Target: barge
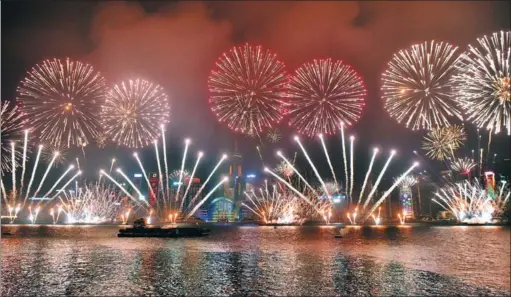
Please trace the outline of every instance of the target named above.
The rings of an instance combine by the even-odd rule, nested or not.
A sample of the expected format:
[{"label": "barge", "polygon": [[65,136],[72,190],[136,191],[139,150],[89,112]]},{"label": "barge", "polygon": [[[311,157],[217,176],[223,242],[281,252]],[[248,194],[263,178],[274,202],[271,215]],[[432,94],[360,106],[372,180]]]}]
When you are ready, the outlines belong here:
[{"label": "barge", "polygon": [[136,220],[133,227],[126,228],[122,228],[119,230],[118,237],[150,237],[169,238],[192,237],[200,237],[209,235],[210,230],[205,228],[193,226],[171,227],[166,228],[160,227],[147,227],[144,220]]}]

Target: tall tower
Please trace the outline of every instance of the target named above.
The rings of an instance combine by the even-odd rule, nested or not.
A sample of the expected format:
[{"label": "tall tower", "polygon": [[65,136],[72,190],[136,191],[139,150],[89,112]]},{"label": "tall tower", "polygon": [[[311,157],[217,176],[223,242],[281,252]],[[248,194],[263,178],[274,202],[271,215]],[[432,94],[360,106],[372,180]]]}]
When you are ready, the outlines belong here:
[{"label": "tall tower", "polygon": [[238,150],[237,142],[235,139],[234,144],[234,150],[230,159],[229,170],[229,183],[226,183],[224,187],[224,196],[228,198],[233,201],[234,207],[229,219],[232,221],[238,219],[242,200],[245,189],[245,180],[243,175],[242,160],[242,156]]}]

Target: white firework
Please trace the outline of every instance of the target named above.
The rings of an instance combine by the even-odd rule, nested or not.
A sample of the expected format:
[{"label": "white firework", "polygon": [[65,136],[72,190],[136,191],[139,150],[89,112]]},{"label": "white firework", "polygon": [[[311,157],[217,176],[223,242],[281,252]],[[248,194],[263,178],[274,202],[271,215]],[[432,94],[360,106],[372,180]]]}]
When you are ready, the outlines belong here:
[{"label": "white firework", "polygon": [[511,135],[511,106],[510,91],[511,79],[510,75],[511,39],[511,31],[502,31],[478,39],[476,45],[470,45],[468,51],[463,54],[457,65],[458,72],[453,78],[457,95],[457,100],[467,115],[467,120],[472,122],[479,127],[488,129],[498,134],[501,130],[506,129],[508,135]]}]

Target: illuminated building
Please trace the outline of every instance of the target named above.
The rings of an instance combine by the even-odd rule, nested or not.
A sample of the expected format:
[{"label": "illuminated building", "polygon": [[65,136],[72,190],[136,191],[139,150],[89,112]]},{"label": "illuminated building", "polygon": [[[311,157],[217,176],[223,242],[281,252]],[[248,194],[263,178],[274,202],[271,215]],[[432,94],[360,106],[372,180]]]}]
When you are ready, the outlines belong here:
[{"label": "illuminated building", "polygon": [[223,192],[220,196],[212,200],[209,207],[210,211],[208,216],[210,221],[227,221],[231,222],[240,219],[241,205],[245,189],[245,177],[243,176],[242,157],[237,148],[237,144],[235,140],[234,147],[234,151],[232,155],[229,159],[230,163],[228,169],[229,182],[224,183]]},{"label": "illuminated building", "polygon": [[153,207],[157,206],[156,205],[156,196],[158,196],[159,190],[159,175],[156,173],[150,173],[149,176],[149,180],[150,186],[152,189],[148,188],[149,198],[149,204]]},{"label": "illuminated building", "polygon": [[412,188],[417,182],[417,178],[412,176],[407,176],[401,183],[399,187],[399,195],[401,207],[401,213],[406,213],[406,218],[414,218],[415,216],[413,201]]},{"label": "illuminated building", "polygon": [[[192,179],[187,176],[181,184],[179,196],[179,206],[175,206],[180,208],[182,202],[183,210],[186,210],[190,203],[192,199],[196,196],[199,191],[201,187],[201,180],[198,178],[194,178]],[[176,182],[169,179],[169,195],[171,199],[176,196],[177,190],[179,187],[179,182]],[[205,195],[203,190],[196,198],[195,203],[199,202]],[[188,186],[191,181],[191,184],[186,197],[182,197],[185,193]]]},{"label": "illuminated building", "polygon": [[484,173],[486,185],[486,188],[487,190],[490,185],[494,190],[495,186],[495,176],[494,172],[490,171],[488,171]]}]

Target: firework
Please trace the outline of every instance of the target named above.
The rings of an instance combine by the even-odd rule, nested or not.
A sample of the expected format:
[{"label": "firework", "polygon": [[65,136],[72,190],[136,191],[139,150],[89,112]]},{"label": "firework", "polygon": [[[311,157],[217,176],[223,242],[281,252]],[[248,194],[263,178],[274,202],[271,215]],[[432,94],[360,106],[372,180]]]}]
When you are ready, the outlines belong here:
[{"label": "firework", "polygon": [[454,159],[454,151],[461,147],[466,139],[466,134],[464,130],[461,126],[453,125],[454,126],[437,128],[428,132],[423,141],[422,145],[422,149],[426,151],[426,155],[431,158],[437,160]]},{"label": "firework", "polygon": [[334,62],[330,59],[324,60],[315,60],[311,63],[307,63],[301,66],[290,79],[288,94],[289,105],[288,112],[290,116],[289,124],[300,132],[309,136],[315,136],[320,133],[333,134],[337,132],[339,121],[349,125],[356,122],[360,117],[364,103],[366,92],[363,81],[351,67],[339,61]]},{"label": "firework", "polygon": [[481,128],[486,128],[496,133],[500,132],[503,128],[507,129],[508,136],[511,134],[511,101],[510,97],[511,75],[510,71],[511,45],[511,31],[502,31],[488,36],[478,39],[476,45],[469,45],[468,51],[464,53],[459,61],[456,65],[458,70],[457,74],[453,78],[457,95],[457,99],[462,108],[467,113],[467,120],[472,122]]},{"label": "firework", "polygon": [[491,185],[485,190],[478,182],[472,184],[468,181],[444,188],[435,194],[438,200],[432,200],[446,210],[451,212],[460,222],[480,224],[483,223],[490,223],[501,216],[508,204],[511,193],[504,182],[502,184],[499,189],[493,189]]},{"label": "firework", "polygon": [[263,223],[274,223],[283,224],[298,223],[302,221],[295,212],[299,207],[299,198],[292,191],[282,192],[277,190],[275,185],[270,191],[263,191],[260,187],[258,191],[245,192],[246,201],[241,204],[254,213]]},{"label": "firework", "polygon": [[[115,187],[97,183],[95,184],[85,185],[76,191],[62,191],[58,196],[60,204],[56,207],[65,214],[66,220],[66,224],[74,224],[78,223],[95,224],[107,222],[112,222],[120,212],[122,197],[115,189]],[[58,217],[54,222],[58,222]]]},{"label": "firework", "polygon": [[259,132],[266,128],[271,128],[274,123],[278,123],[282,118],[284,93],[287,82],[287,76],[284,64],[276,59],[276,55],[258,46],[252,46],[245,44],[244,46],[234,47],[227,53],[223,54],[216,63],[216,69],[212,71],[208,81],[210,96],[209,101],[212,105],[211,109],[217,116],[220,122],[226,122],[230,129],[245,134],[252,134],[254,129]]},{"label": "firework", "polygon": [[[29,210],[32,223],[37,219],[38,209],[40,209],[41,201],[50,201],[55,198],[54,191],[58,185],[64,189],[81,174],[80,170],[76,173],[63,184],[61,183],[74,167],[71,166],[63,173],[60,176],[46,192],[41,192],[43,187],[48,188],[45,182],[51,170],[53,164],[58,156],[55,152],[44,172],[36,178],[36,174],[43,149],[43,145],[39,145],[28,183],[29,185],[25,184],[25,179],[26,163],[22,162],[22,170],[21,175],[16,173],[14,160],[12,160],[11,169],[11,179],[10,188],[6,188],[4,178],[9,178],[6,176],[2,176],[1,185],[2,197],[4,200],[4,205],[7,209],[11,223],[18,217],[18,213],[24,210],[25,204],[29,202]],[[26,133],[24,148],[28,139],[28,133]],[[13,156],[15,153],[15,147],[13,146]],[[31,210],[36,210],[35,213]]]},{"label": "firework", "polygon": [[98,121],[100,107],[103,102],[106,84],[105,79],[91,65],[73,61],[69,59],[63,60],[53,59],[44,61],[32,68],[17,90],[18,96],[17,100],[21,103],[22,110],[26,113],[35,132],[42,142],[54,145],[63,145],[67,147],[76,146],[89,143],[91,139],[97,135],[100,125]]},{"label": "firework", "polygon": [[165,125],[169,121],[170,111],[169,100],[162,87],[144,80],[137,79],[122,82],[116,85],[107,92],[105,103],[102,108],[101,115],[101,119],[104,127],[104,131],[112,141],[120,145],[135,148],[145,147],[159,137],[161,125]]},{"label": "firework", "polygon": [[294,173],[293,169],[291,164],[289,164],[285,161],[281,161],[278,165],[274,170],[274,171],[283,176],[287,178],[291,177]]},{"label": "firework", "polygon": [[[405,188],[409,188],[413,186],[417,183],[417,178],[413,176],[409,175],[410,176],[406,176],[401,180],[400,187]],[[395,180],[397,180],[396,178]]]},{"label": "firework", "polygon": [[[0,125],[1,135],[1,173],[3,177],[4,172],[10,172],[11,164],[12,147],[11,143],[19,140],[23,135],[23,131],[26,119],[17,106],[7,101],[1,101],[1,108]],[[16,166],[19,166],[19,162],[21,157],[21,152],[15,152],[15,158]]]},{"label": "firework", "polygon": [[[397,186],[401,184],[406,177],[419,165],[415,163],[406,170],[393,184],[390,188],[386,190],[380,198],[375,201],[369,210],[368,207],[389,165],[395,154],[394,150],[391,151],[387,160],[371,188],[366,191],[368,180],[372,170],[376,156],[379,151],[377,148],[373,149],[372,157],[361,188],[360,190],[354,193],[354,152],[353,145],[354,141],[354,137],[350,136],[350,163],[346,159],[346,154],[343,154],[344,164],[351,168],[345,168],[345,193],[352,202],[351,196],[358,196],[357,204],[352,206],[351,204],[347,207],[355,208],[353,215],[348,218],[352,223],[357,224],[357,214],[362,215],[361,222],[365,222],[375,211]],[[330,206],[333,202],[334,196],[340,195],[341,183],[335,182],[338,180],[331,164],[329,155],[323,140],[322,142],[326,158],[329,164],[334,182],[327,181],[320,175],[299,138],[295,136],[295,141],[297,142],[314,173],[320,185],[316,188],[312,187],[309,183],[287,159],[285,158],[281,152],[277,152],[277,155],[282,158],[311,192],[317,199],[329,201]],[[276,174],[270,171],[265,169],[265,171],[270,173],[282,183],[291,189],[297,194],[302,192],[297,190],[289,183]],[[325,213],[323,208],[321,215],[325,221],[329,220],[329,216]],[[344,136],[344,125],[341,125],[341,132]],[[298,195],[305,200],[310,201],[308,197],[303,197]],[[342,137],[344,148],[344,137]]]},{"label": "firework", "polygon": [[476,164],[473,159],[463,158],[458,158],[450,162],[450,166],[451,170],[458,172],[462,174],[468,174],[476,165]]},{"label": "firework", "polygon": [[[66,147],[57,145],[57,146],[50,144],[45,144],[44,146],[46,149],[42,151],[41,157],[44,162],[48,164],[54,159],[53,164],[56,166],[65,164],[67,160],[66,156],[68,151]],[[54,153],[58,152],[58,154]]]},{"label": "firework", "polygon": [[[185,170],[188,148],[191,142],[188,138],[185,141],[185,148],[181,162],[181,169],[173,171],[170,175],[167,173],[169,167],[167,163],[165,137],[162,135],[163,149],[163,162],[161,162],[159,145],[155,139],[154,143],[158,172],[158,181],[155,182],[150,180],[144,166],[137,153],[133,154],[141,170],[149,191],[149,202],[139,188],[130,181],[129,177],[124,174],[120,168],[116,170],[137,194],[138,198],[135,197],[115,179],[103,170],[99,173],[105,176],[131,199],[132,205],[144,209],[148,215],[150,221],[153,214],[160,222],[175,222],[179,220],[185,221],[192,217],[207,200],[227,179],[223,179],[213,187],[204,195],[204,190],[211,180],[220,166],[227,157],[224,153],[222,157],[211,171],[206,179],[199,189],[195,191],[190,191],[199,163],[203,156],[203,152],[198,152],[195,164],[191,173]],[[177,183],[177,187],[168,187],[169,181],[165,176],[168,176]],[[165,168],[165,175],[162,173]],[[152,189],[156,186],[157,190]]]},{"label": "firework", "polygon": [[321,199],[303,183],[298,180],[292,188],[285,185],[288,182],[277,182],[270,186],[265,179],[265,187],[246,192],[244,194],[246,199],[241,205],[254,213],[263,223],[282,224],[301,224],[307,220],[322,219],[328,220],[328,213],[331,213],[331,205],[328,200]]},{"label": "firework", "polygon": [[269,142],[274,144],[279,142],[282,138],[282,135],[280,134],[278,129],[274,129],[269,131],[268,132],[266,136]]},{"label": "firework", "polygon": [[451,125],[451,121],[456,118],[462,121],[462,114],[454,99],[453,83],[451,79],[456,69],[455,64],[459,58],[458,48],[447,43],[431,41],[415,45],[406,50],[401,50],[394,55],[382,77],[382,97],[385,102],[384,106],[388,113],[400,123],[404,121],[406,126],[414,130],[421,129],[430,130],[434,128]]},{"label": "firework", "polygon": [[107,146],[108,142],[108,138],[106,134],[102,131],[100,131],[95,138],[96,145],[100,148],[104,148]]},{"label": "firework", "polygon": [[185,180],[190,177],[190,173],[188,170],[184,169],[183,171],[179,170],[175,170],[170,173],[170,179],[176,182],[180,179]]}]

